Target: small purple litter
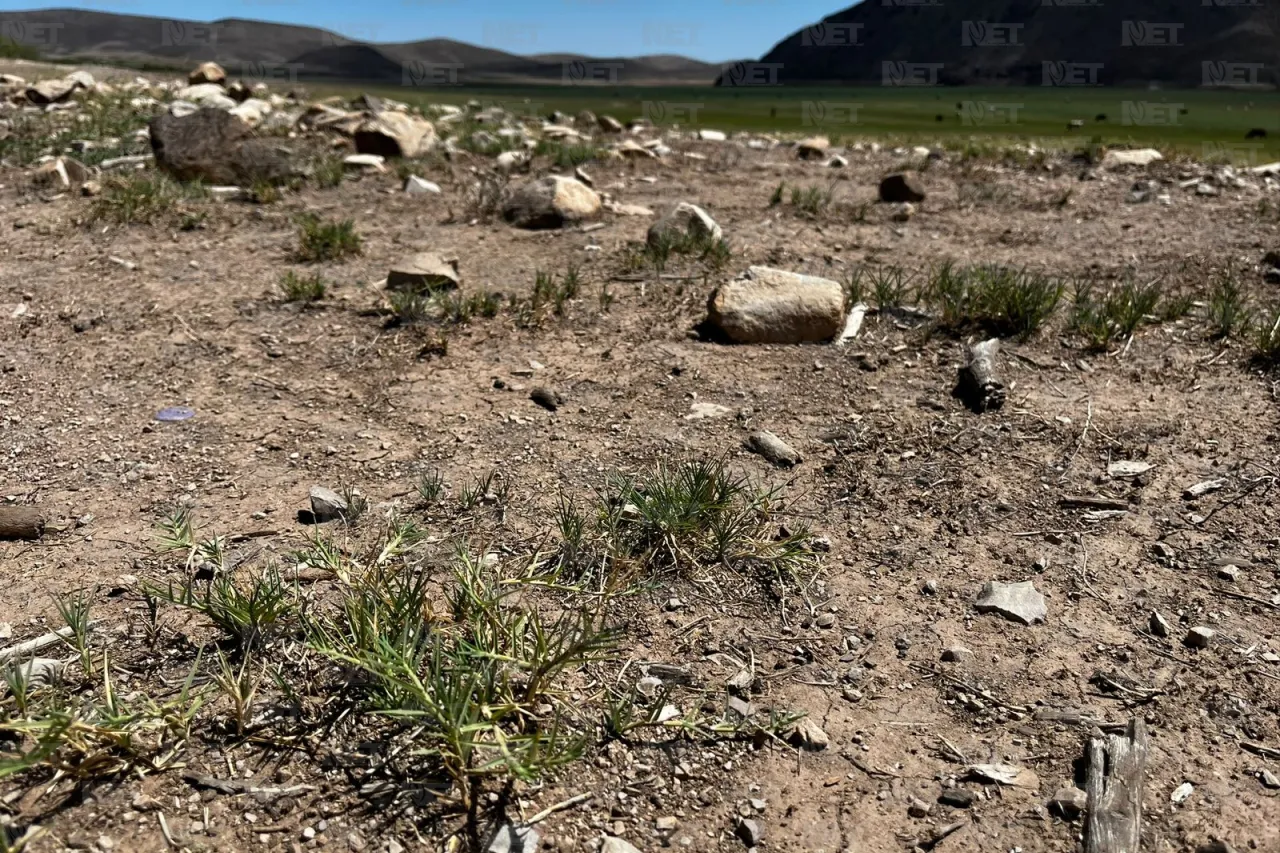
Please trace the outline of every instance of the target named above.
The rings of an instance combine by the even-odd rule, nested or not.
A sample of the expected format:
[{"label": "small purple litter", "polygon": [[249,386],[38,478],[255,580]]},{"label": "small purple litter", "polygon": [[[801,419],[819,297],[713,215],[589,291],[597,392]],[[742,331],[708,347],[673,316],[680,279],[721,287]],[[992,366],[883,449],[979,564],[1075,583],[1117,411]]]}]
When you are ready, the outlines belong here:
[{"label": "small purple litter", "polygon": [[156,414],[156,420],[164,422],[176,422],[188,419],[195,415],[195,411],[189,407],[181,406],[175,407],[168,407],[161,410]]}]

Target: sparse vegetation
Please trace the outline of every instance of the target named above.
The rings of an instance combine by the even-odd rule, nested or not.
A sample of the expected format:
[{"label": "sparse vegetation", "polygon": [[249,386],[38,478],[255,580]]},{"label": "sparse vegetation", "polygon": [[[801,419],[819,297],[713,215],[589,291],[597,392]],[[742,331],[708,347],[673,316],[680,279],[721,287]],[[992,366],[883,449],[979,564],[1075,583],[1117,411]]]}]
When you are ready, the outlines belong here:
[{"label": "sparse vegetation", "polygon": [[1252,324],[1253,314],[1247,303],[1244,291],[1234,269],[1228,267],[1215,275],[1210,291],[1208,303],[1208,317],[1214,338],[1223,339],[1233,336],[1240,330],[1248,327]]},{"label": "sparse vegetation", "polygon": [[101,194],[95,198],[88,212],[88,224],[106,222],[121,225],[152,224],[173,213],[181,202],[206,198],[206,190],[198,183],[182,185],[160,173],[109,177],[104,181]]},{"label": "sparse vegetation", "polygon": [[320,301],[325,298],[328,286],[324,278],[318,273],[302,275],[290,270],[281,277],[280,289],[285,302],[296,303],[311,303]]},{"label": "sparse vegetation", "polygon": [[805,186],[792,186],[788,189],[785,182],[780,182],[775,188],[769,200],[769,207],[777,207],[786,199],[793,211],[802,216],[815,218],[825,213],[833,204],[836,185],[834,181],[824,187],[815,185]]},{"label": "sparse vegetation", "polygon": [[319,188],[332,188],[340,185],[345,177],[346,167],[341,157],[327,156],[314,160],[311,166],[313,180]]},{"label": "sparse vegetation", "polygon": [[551,140],[541,140],[535,150],[535,155],[549,157],[555,168],[562,169],[570,169],[599,158],[604,150],[590,143],[585,143]]},{"label": "sparse vegetation", "polygon": [[1097,295],[1095,283],[1089,280],[1077,281],[1074,286],[1071,330],[1085,338],[1088,348],[1096,350],[1107,349],[1114,341],[1131,339],[1140,326],[1159,319],[1160,283],[1158,279],[1140,285],[1129,275],[1120,286],[1113,288],[1101,298]]},{"label": "sparse vegetation", "polygon": [[1253,358],[1256,363],[1268,369],[1273,369],[1280,365],[1280,311],[1265,316],[1254,325]]},{"label": "sparse vegetation", "polygon": [[313,214],[309,214],[300,218],[298,230],[298,246],[295,253],[296,260],[303,262],[317,262],[339,260],[362,253],[362,242],[354,227],[354,221],[349,219],[340,221],[324,220]]}]

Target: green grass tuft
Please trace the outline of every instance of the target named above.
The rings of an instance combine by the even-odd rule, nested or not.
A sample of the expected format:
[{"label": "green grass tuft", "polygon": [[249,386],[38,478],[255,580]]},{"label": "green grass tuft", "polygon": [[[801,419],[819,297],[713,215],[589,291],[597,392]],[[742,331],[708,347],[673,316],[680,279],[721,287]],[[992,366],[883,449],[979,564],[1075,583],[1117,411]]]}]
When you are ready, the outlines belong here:
[{"label": "green grass tuft", "polygon": [[354,226],[354,221],[349,219],[340,221],[324,220],[313,214],[308,214],[300,218],[298,232],[298,246],[295,253],[296,259],[302,262],[315,262],[339,260],[362,253],[362,241]]}]

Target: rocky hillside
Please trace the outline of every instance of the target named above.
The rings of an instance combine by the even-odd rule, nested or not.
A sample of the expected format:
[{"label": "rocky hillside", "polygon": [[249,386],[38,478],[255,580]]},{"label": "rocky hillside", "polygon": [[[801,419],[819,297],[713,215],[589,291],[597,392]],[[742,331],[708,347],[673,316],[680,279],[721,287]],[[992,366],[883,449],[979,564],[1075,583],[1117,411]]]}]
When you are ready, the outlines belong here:
[{"label": "rocky hillside", "polygon": [[717,66],[677,56],[598,58],[576,55],[528,57],[444,39],[399,43],[366,44],[319,28],[234,19],[201,22],[70,9],[41,10],[0,13],[5,36],[37,48],[44,57],[170,65],[184,68],[198,61],[217,61],[233,74],[248,68],[242,76],[336,78],[372,83],[402,84],[407,73],[412,80],[469,83],[504,82],[562,82],[567,74],[585,82],[652,83],[710,83],[720,70]]},{"label": "rocky hillside", "polygon": [[1146,85],[1153,83],[1178,86],[1274,84],[1280,51],[1272,34],[1280,20],[1275,4],[1216,2],[1193,3],[1162,0],[1096,3],[1091,0],[958,0],[893,3],[867,0],[787,37],[761,58],[758,67],[746,62],[726,71],[717,81],[719,85],[747,85],[768,82],[819,84],[823,83],[983,85]]}]

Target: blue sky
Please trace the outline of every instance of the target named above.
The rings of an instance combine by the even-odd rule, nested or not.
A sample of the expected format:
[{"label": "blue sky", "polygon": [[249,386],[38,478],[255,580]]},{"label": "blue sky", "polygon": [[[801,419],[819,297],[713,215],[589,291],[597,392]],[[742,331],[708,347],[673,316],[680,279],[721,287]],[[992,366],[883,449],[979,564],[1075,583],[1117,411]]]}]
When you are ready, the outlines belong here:
[{"label": "blue sky", "polygon": [[[570,52],[598,56],[626,56],[657,53],[677,53],[711,61],[757,58],[788,34],[852,4],[853,0],[360,0],[226,0],[177,4],[169,0],[92,0],[63,3],[54,0],[49,5],[133,14],[208,20],[231,17],[315,25],[366,41],[409,41],[440,36],[518,53]],[[0,0],[0,11],[37,8],[33,3]]]}]

